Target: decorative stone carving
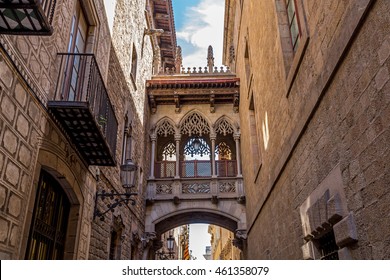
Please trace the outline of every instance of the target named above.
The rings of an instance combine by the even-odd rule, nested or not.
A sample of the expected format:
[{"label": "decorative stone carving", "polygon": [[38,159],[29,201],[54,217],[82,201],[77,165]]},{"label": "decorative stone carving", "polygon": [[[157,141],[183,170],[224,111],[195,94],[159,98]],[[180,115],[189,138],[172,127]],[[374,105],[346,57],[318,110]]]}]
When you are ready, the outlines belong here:
[{"label": "decorative stone carving", "polygon": [[210,133],[210,128],[208,123],[199,113],[195,112],[193,113],[187,117],[181,125],[180,130],[182,134],[188,134],[189,136],[194,135],[198,135],[203,136],[201,135]]},{"label": "decorative stone carving", "polygon": [[209,183],[193,183],[189,184],[187,183],[183,183],[182,188],[182,192],[183,194],[187,194],[206,193],[210,193],[211,188]]},{"label": "decorative stone carving", "polygon": [[154,232],[145,232],[141,238],[142,243],[144,248],[146,248],[153,245],[153,240],[156,239],[156,233]]},{"label": "decorative stone carving", "polygon": [[157,184],[156,189],[156,194],[172,194],[172,185],[168,184]]},{"label": "decorative stone carving", "polygon": [[159,124],[157,128],[156,133],[161,136],[162,134],[165,137],[169,136],[167,135],[175,134],[175,130],[173,125],[167,120],[164,120]]},{"label": "decorative stone carving", "polygon": [[233,126],[225,119],[222,119],[219,123],[218,121],[217,127],[215,131],[217,132],[215,133],[223,134],[225,137],[228,134],[233,134],[234,132]]},{"label": "decorative stone carving", "polygon": [[236,189],[235,182],[223,182],[219,183],[219,192],[224,193],[235,193],[236,191]]}]

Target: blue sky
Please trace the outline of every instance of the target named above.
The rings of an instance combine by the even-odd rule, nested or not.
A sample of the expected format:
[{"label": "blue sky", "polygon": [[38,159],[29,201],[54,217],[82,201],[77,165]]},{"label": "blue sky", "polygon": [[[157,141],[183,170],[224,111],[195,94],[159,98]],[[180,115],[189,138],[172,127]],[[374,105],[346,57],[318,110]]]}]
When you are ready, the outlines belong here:
[{"label": "blue sky", "polygon": [[173,5],[178,46],[179,44],[182,48],[183,58],[183,67],[203,67],[207,65],[207,50],[209,45],[212,45],[214,49],[215,65],[220,67],[222,63],[223,25],[224,21],[224,12],[225,0],[173,0]]},{"label": "blue sky", "polygon": [[[173,5],[178,45],[182,46],[183,62],[183,67],[203,67],[207,66],[207,50],[209,45],[212,45],[214,49],[215,66],[221,66],[222,64],[223,25],[224,21],[224,12],[225,0],[172,0]],[[118,0],[104,0],[106,10],[108,18],[110,29],[112,29],[115,5]]]}]

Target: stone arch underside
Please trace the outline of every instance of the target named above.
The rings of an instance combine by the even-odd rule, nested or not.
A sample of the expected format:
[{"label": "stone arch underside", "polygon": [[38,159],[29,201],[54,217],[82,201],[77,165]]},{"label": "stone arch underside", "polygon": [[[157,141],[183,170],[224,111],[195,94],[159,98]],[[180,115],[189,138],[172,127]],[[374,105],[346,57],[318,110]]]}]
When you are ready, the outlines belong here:
[{"label": "stone arch underside", "polygon": [[168,230],[180,225],[194,223],[207,223],[217,225],[225,228],[233,232],[246,229],[246,220],[245,205],[239,203],[234,200],[229,200],[221,201],[216,205],[209,200],[188,201],[182,201],[179,205],[175,205],[171,202],[165,201],[155,202],[154,204],[148,207],[146,217],[146,232],[154,232],[158,235],[163,233]]},{"label": "stone arch underside", "polygon": [[188,212],[176,214],[165,219],[155,224],[155,229],[157,236],[173,228],[183,225],[200,223],[217,225],[227,229],[233,232],[237,230],[238,225],[237,221],[233,219],[217,213],[200,211],[196,211],[192,212]]}]

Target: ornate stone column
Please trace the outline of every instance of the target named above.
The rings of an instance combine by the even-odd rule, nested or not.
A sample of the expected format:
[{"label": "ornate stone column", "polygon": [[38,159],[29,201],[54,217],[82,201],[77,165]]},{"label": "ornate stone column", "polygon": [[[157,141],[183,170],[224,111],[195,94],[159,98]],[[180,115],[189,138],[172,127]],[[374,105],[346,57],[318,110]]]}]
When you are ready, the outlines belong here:
[{"label": "ornate stone column", "polygon": [[181,134],[175,134],[176,150],[176,165],[175,178],[180,178],[180,174],[179,170],[180,166],[180,146]]},{"label": "ornate stone column", "polygon": [[241,170],[240,150],[240,135],[239,133],[235,133],[234,135],[234,139],[236,144],[236,151],[237,169],[237,177],[242,177]]},{"label": "ornate stone column", "polygon": [[212,173],[212,178],[216,178],[217,177],[216,173],[215,158],[215,148],[216,134],[212,133],[210,134],[211,146],[211,155]]},{"label": "ornate stone column", "polygon": [[155,155],[155,150],[157,137],[155,133],[152,133],[150,137],[152,142],[151,152],[151,156],[150,175],[150,179],[154,179],[154,173]]}]

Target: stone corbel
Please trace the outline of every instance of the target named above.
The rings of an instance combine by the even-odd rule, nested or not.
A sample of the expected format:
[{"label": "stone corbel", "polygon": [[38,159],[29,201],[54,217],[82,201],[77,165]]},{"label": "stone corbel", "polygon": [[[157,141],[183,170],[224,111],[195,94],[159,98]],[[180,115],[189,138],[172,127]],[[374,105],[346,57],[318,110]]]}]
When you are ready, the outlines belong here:
[{"label": "stone corbel", "polygon": [[142,237],[141,239],[144,250],[146,248],[148,248],[153,245],[153,240],[157,239],[156,238],[156,233],[154,232],[145,232]]},{"label": "stone corbel", "polygon": [[180,104],[180,98],[179,96],[175,91],[174,95],[175,111],[176,113],[180,113],[181,109]]},{"label": "stone corbel", "polygon": [[243,229],[237,229],[235,233],[235,238],[233,240],[233,245],[242,251],[246,242],[247,238],[247,231]]},{"label": "stone corbel", "polygon": [[211,94],[210,97],[210,113],[215,113],[215,94]]},{"label": "stone corbel", "polygon": [[239,111],[239,95],[237,91],[234,95],[233,102],[233,109],[234,113],[238,113]]},{"label": "stone corbel", "polygon": [[151,108],[151,113],[154,114],[156,113],[157,107],[156,102],[153,95],[149,95],[150,104]]}]

